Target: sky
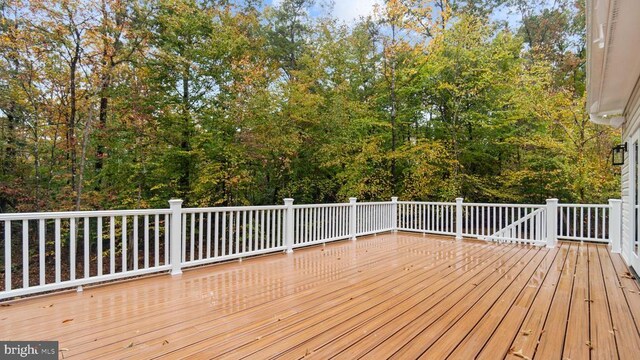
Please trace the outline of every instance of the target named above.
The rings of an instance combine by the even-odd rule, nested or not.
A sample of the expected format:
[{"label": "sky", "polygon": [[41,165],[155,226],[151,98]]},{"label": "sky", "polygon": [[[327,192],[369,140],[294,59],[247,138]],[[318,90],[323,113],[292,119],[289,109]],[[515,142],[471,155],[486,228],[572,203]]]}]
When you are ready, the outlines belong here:
[{"label": "sky", "polygon": [[[372,14],[374,5],[377,4],[381,4],[384,0],[334,0],[334,6],[333,15],[337,18],[348,23],[362,16],[366,16]],[[279,4],[282,0],[272,0],[267,2],[275,6]]]},{"label": "sky", "polygon": [[[349,24],[361,17],[365,17],[372,14],[375,3],[381,5],[384,0],[334,0],[333,16]],[[520,16],[514,13],[510,13],[506,7],[499,7],[491,17],[494,20],[506,20],[512,28],[519,26]],[[320,4],[329,2],[331,0],[316,0],[316,4],[311,10],[312,17],[316,14],[324,12],[320,8]],[[282,2],[282,0],[266,0],[265,2],[273,6],[276,6]]]},{"label": "sky", "polygon": [[373,10],[373,6],[377,3],[379,4],[383,1],[379,0],[336,0],[334,8],[334,15],[342,20],[348,22],[358,18],[360,16],[366,16],[371,14]]}]

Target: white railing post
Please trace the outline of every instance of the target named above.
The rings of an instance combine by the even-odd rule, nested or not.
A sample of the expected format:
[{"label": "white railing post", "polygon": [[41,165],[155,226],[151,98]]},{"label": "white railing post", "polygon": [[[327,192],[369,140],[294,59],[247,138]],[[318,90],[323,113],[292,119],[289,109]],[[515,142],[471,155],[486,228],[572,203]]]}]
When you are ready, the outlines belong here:
[{"label": "white railing post", "polygon": [[179,199],[173,199],[169,201],[171,213],[171,223],[170,230],[171,234],[170,239],[170,253],[171,275],[178,275],[182,273],[181,269],[182,233],[181,235],[182,223],[182,206],[183,200]]},{"label": "white railing post", "polygon": [[291,253],[293,252],[294,238],[294,210],[293,206],[294,198],[285,198],[284,203],[286,207],[286,223],[285,232],[286,252]]},{"label": "white railing post", "polygon": [[546,199],[546,243],[548,248],[555,248],[557,241],[557,219],[558,199]]},{"label": "white railing post", "polygon": [[356,222],[357,209],[356,206],[357,198],[353,197],[352,196],[349,200],[351,206],[350,207],[350,236],[351,240],[356,240],[356,235],[357,231]]},{"label": "white railing post", "polygon": [[609,216],[609,234],[610,246],[611,252],[616,253],[621,253],[621,240],[622,200],[618,199],[610,199],[609,202],[610,213]]},{"label": "white railing post", "polygon": [[456,198],[456,240],[462,240],[463,218],[463,198]]},{"label": "white railing post", "polygon": [[392,219],[392,231],[397,234],[398,228],[398,197],[393,197],[391,198],[392,206],[392,215],[391,213]]}]

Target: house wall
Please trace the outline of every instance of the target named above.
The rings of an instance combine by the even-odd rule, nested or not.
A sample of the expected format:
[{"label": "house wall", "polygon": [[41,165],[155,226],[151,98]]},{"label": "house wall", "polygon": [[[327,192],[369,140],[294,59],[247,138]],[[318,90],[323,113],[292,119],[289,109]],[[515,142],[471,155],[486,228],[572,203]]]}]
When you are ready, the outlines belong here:
[{"label": "house wall", "polygon": [[[630,172],[630,154],[628,151],[625,155],[625,161],[621,173],[621,188],[622,210],[622,239],[628,239],[632,233],[632,229],[630,220],[632,215],[630,192],[630,178],[629,180]],[[622,243],[623,248],[629,243],[623,240]],[[630,141],[628,141],[630,147],[631,146]],[[624,249],[621,253],[625,253]]]},{"label": "house wall", "polygon": [[633,185],[631,179],[632,175],[632,164],[633,158],[631,154],[633,151],[633,144],[632,137],[640,126],[640,81],[638,81],[625,111],[626,121],[622,129],[622,140],[628,144],[628,150],[625,154],[625,159],[624,164],[621,169],[621,197],[623,202],[622,217],[622,251],[623,257],[628,264],[629,262],[626,256],[629,252],[632,237],[634,233],[634,225],[632,221],[634,212],[633,210],[634,202],[632,196]]}]

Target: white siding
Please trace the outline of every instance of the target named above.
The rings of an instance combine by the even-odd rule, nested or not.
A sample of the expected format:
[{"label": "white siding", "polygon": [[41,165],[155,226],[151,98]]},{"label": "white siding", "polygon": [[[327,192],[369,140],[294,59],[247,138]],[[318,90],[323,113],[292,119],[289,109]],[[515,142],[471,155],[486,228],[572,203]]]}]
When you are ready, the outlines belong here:
[{"label": "white siding", "polygon": [[627,249],[631,242],[634,229],[632,225],[633,215],[633,200],[631,197],[630,189],[631,181],[630,177],[631,159],[630,154],[633,150],[633,142],[630,138],[638,128],[640,124],[640,86],[636,85],[634,92],[625,112],[627,119],[622,130],[622,136],[623,142],[627,142],[628,146],[628,151],[625,155],[625,161],[621,171],[621,197],[623,202],[622,219],[622,254],[627,253]]},{"label": "white siding", "polygon": [[639,78],[635,89],[632,94],[629,102],[625,110],[626,120],[622,128],[622,135],[623,139],[628,139],[638,127],[640,124],[640,80]]},{"label": "white siding", "polygon": [[[625,161],[621,173],[621,198],[623,203],[622,210],[622,245],[623,249],[622,253],[626,253],[624,251],[625,246],[627,246],[628,242],[623,239],[629,239],[632,233],[631,220],[633,212],[632,211],[632,202],[630,196],[630,181],[629,177],[630,173],[630,160],[629,151],[625,155]],[[629,145],[629,150],[631,150],[631,140],[629,137],[627,141]]]}]

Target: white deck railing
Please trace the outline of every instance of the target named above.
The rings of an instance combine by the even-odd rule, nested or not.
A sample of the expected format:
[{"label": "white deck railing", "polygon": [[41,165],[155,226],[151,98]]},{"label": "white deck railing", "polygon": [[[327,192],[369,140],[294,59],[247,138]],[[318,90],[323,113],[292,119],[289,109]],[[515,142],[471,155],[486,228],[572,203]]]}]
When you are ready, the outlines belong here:
[{"label": "white deck railing", "polygon": [[283,238],[286,206],[252,206],[249,207],[193,208],[182,209],[181,267],[199,265],[284,250],[285,246]]},{"label": "white deck railing", "polygon": [[531,229],[535,229],[536,224],[521,220],[526,219],[533,213],[545,207],[545,205],[500,204],[476,203],[463,203],[462,208],[463,214],[462,235],[469,237],[486,237],[497,236],[501,230],[513,224],[514,228],[518,235],[528,235],[526,236],[517,236],[518,239],[527,239]]},{"label": "white deck railing", "polygon": [[285,199],[284,205],[264,206],[197,208],[181,208],[182,200],[170,200],[170,209],[0,214],[0,238],[2,246],[0,299],[72,287],[146,274],[171,270],[171,274],[180,274],[182,268],[280,251],[291,252],[296,248],[365,235],[397,230],[499,241],[555,246],[556,239],[605,242],[611,243],[612,251],[620,252],[621,200],[612,200],[606,205],[559,204],[553,198],[544,205],[465,203],[460,198],[453,202],[420,202],[400,201],[359,203],[352,197],[349,203],[294,205],[292,199]]},{"label": "white deck railing", "polygon": [[456,235],[456,226],[457,222],[456,215],[456,203],[438,202],[411,202],[403,201],[398,203],[398,230],[407,231],[416,231],[435,234],[448,235]]},{"label": "white deck railing", "polygon": [[594,204],[562,204],[558,206],[558,239],[591,241],[598,242],[609,242],[609,221],[611,209],[610,205]]},{"label": "white deck railing", "polygon": [[293,243],[292,248],[296,248],[338,240],[351,238],[351,231],[349,227],[352,207],[350,204],[317,204],[313,205],[293,205],[294,218]]},{"label": "white deck railing", "polygon": [[[0,221],[4,222],[3,230],[4,264],[3,270],[4,282],[0,298],[23,295],[31,293],[47,291],[145,274],[169,269],[169,237],[168,226],[169,210],[141,210],[41,213],[0,214]],[[21,280],[20,287],[14,287],[16,273]]]},{"label": "white deck railing", "polygon": [[[395,204],[391,202],[365,202],[363,203],[356,203],[355,210],[356,214],[355,227],[356,225],[355,236],[361,236],[394,230],[394,224],[393,219]],[[352,197],[351,204],[355,203],[356,199]]]}]

